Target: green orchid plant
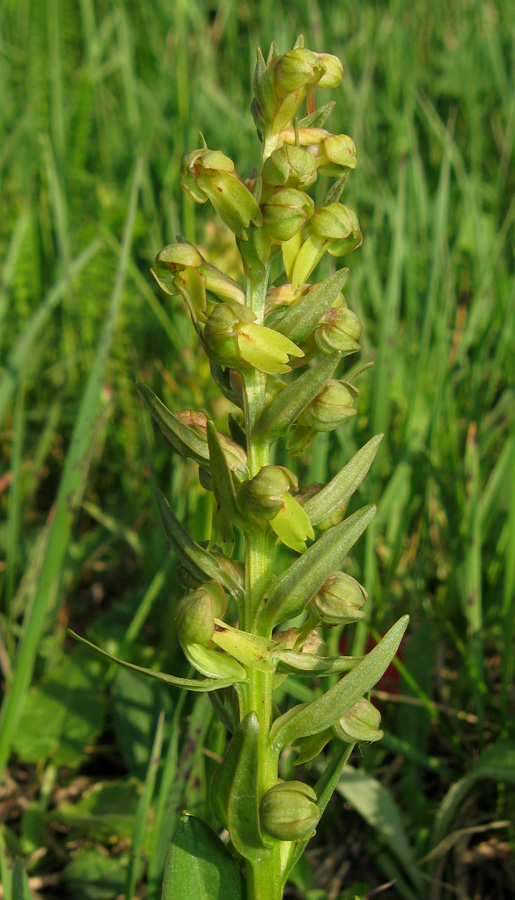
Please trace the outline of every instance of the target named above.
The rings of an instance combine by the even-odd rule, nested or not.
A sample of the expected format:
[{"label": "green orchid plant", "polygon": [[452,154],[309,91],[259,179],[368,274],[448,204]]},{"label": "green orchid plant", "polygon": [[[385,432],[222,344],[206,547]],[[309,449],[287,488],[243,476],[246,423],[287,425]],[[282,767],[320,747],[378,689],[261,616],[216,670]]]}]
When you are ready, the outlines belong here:
[{"label": "green orchid plant", "polygon": [[[204,145],[184,158],[181,186],[198,204],[209,201],[236,238],[245,287],[206,261],[198,249],[180,237],[157,255],[153,272],[163,290],[184,300],[218,386],[235,407],[226,436],[200,411],[171,412],[146,385],[139,385],[140,394],[174,452],[198,463],[201,485],[213,493],[213,528],[209,546],[202,546],[189,535],[162,494],[157,496],[164,529],[177,558],[186,593],[174,608],[178,634],[186,658],[202,678],[185,679],[121,663],[172,685],[209,693],[214,709],[230,734],[226,753],[214,776],[210,794],[213,813],[229,837],[226,844],[194,816],[180,818],[166,869],[163,899],[189,900],[196,891],[190,855],[210,859],[217,870],[225,871],[222,893],[212,879],[210,897],[280,900],[288,876],[314,832],[355,744],[381,739],[380,714],[366,696],[392,662],[409,620],[404,615],[365,657],[327,656],[319,629],[352,624],[364,618],[365,588],[341,569],[350,550],[376,513],[370,504],[346,517],[345,507],[372,465],[382,435],[373,436],[329,483],[300,489],[294,472],[272,461],[276,439],[287,437],[286,449],[292,456],[302,454],[317,432],[330,432],[356,414],[356,385],[335,374],[342,359],[358,351],[362,325],[341,294],[349,272],[343,267],[319,283],[309,281],[324,254],[341,259],[360,246],[362,237],[356,213],[340,201],[349,172],[356,166],[355,145],[347,135],[333,135],[323,127],[335,103],[315,107],[315,88],[338,88],[343,69],[337,57],[307,50],[301,36],[292,50],[281,56],[273,44],[267,60],[258,51],[252,112],[262,146],[259,170],[242,181],[229,157]],[[280,713],[274,703],[274,691],[292,673],[303,678],[342,675],[323,695]],[[297,765],[313,759],[332,741],[326,769],[315,786],[279,778],[279,759],[284,748],[295,748]],[[274,574],[274,555],[280,542],[296,554],[288,569]],[[335,181],[318,207],[308,192],[322,175]],[[244,537],[245,561],[233,560],[236,528]],[[282,262],[282,274],[270,283],[270,267],[276,259]]]}]

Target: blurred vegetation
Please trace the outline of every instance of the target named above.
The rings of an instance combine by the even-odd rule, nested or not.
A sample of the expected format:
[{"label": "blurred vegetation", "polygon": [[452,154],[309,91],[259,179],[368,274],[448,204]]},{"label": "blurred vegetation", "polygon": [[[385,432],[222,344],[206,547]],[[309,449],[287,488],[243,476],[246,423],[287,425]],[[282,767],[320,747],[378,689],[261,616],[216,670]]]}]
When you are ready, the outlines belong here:
[{"label": "blurred vegetation", "polygon": [[[227,411],[178,299],[161,296],[148,271],[156,252],[179,233],[206,246],[211,261],[232,269],[234,256],[229,236],[210,225],[210,209],[194,208],[178,187],[182,155],[198,145],[200,128],[210,145],[232,156],[241,175],[250,170],[259,152],[248,103],[256,48],[275,40],[283,53],[304,32],[307,46],[339,55],[346,70],[330,129],[350,133],[357,145],[358,167],[345,190],[366,235],[363,248],[351,258],[347,301],[365,322],[362,362],[376,362],[360,379],[360,415],[353,425],[316,440],[308,468],[309,480],[326,481],[374,432],[386,433],[360,501],[379,500],[379,514],[348,567],[364,581],[372,598],[372,635],[407,610],[413,618],[401,663],[379,687],[386,738],[354,761],[307,857],[297,869],[290,897],[321,900],[362,896],[393,880],[385,898],[513,897],[515,742],[513,690],[515,593],[515,300],[513,251],[515,110],[515,28],[509,0],[332,4],[325,0],[224,1],[5,0],[0,9],[0,186],[0,414],[2,473],[0,477],[0,666],[5,692],[0,721],[0,766],[6,770],[1,791],[0,872],[4,897],[112,898],[159,897],[162,866],[176,811],[185,805],[210,819],[206,787],[226,738],[206,699],[184,700],[125,671],[109,670],[65,638],[68,625],[133,662],[184,675],[188,669],[177,647],[171,612],[178,583],[154,507],[153,490],[158,484],[198,539],[208,537],[211,500],[197,485],[195,466],[172,457],[137,398],[135,380],[146,380],[172,409],[208,407],[221,424]],[[309,699],[318,688],[291,681],[297,698]],[[371,639],[364,628],[351,633],[358,651]],[[153,742],[162,764],[149,759]]]}]

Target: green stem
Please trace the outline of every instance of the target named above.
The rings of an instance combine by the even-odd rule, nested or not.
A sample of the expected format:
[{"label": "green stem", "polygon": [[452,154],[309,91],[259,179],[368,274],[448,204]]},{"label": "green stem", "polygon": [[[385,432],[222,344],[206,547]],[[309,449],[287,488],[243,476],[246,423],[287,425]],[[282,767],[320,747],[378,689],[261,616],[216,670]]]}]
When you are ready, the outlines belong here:
[{"label": "green stem", "polygon": [[[241,698],[240,715],[242,720],[250,711],[256,711],[259,723],[259,755],[258,766],[259,791],[260,797],[278,781],[277,768],[273,763],[268,750],[268,738],[272,721],[273,695],[273,674],[261,672],[248,668],[248,687]],[[251,529],[246,535],[245,596],[241,626],[243,630],[255,631],[254,621],[256,612],[271,576],[273,561],[273,543],[270,539],[268,524]],[[245,427],[247,439],[247,454],[250,477],[254,477],[262,467],[269,464],[269,442],[254,436],[254,426],[266,403],[266,375],[256,370],[251,370],[243,374]],[[279,844],[261,858],[247,861],[247,900],[281,900],[282,895]],[[255,314],[257,324],[263,324],[266,292],[268,287],[269,264],[265,264],[259,275],[248,275],[247,304]]]}]

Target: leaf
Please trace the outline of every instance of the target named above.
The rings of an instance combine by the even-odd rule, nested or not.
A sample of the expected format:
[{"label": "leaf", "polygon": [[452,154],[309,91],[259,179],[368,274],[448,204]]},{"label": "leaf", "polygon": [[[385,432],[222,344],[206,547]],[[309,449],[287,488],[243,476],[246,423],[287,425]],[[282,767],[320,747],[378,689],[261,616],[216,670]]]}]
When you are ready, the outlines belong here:
[{"label": "leaf", "polygon": [[336,352],[326,357],[316,366],[309,369],[293,382],[288,385],[266,406],[255,427],[255,434],[264,436],[269,440],[282,436],[291,426],[321,390],[325,383],[332,375],[342,355]]},{"label": "leaf", "polygon": [[20,861],[21,860],[16,860],[14,866],[12,882],[12,900],[32,900],[32,895],[29,884],[27,873]]},{"label": "leaf", "polygon": [[57,822],[80,834],[87,834],[90,839],[97,839],[101,841],[109,841],[112,837],[127,839],[131,836],[138,799],[138,783],[134,780],[129,781],[113,781],[96,785],[81,798],[78,803],[66,805],[48,814],[52,822]]},{"label": "leaf", "polygon": [[63,881],[70,895],[75,900],[112,900],[123,893],[126,879],[126,857],[119,858],[107,857],[94,848],[82,853],[65,868],[62,874]]},{"label": "leaf", "polygon": [[136,386],[152,416],[163,434],[176,452],[180,455],[189,457],[199,464],[205,467],[209,457],[207,443],[189,426],[183,422],[167,408],[151,389],[143,383],[138,382]]},{"label": "leaf", "polygon": [[242,527],[243,522],[236,504],[234,486],[230,469],[213,422],[208,419],[207,426],[207,433],[210,463],[210,468],[214,494],[217,502],[226,513],[230,524],[234,523]]},{"label": "leaf", "polygon": [[349,802],[383,840],[400,863],[416,888],[422,893],[424,884],[404,827],[402,814],[388,789],[365,771],[346,766],[341,775],[336,788],[337,792]]},{"label": "leaf", "polygon": [[362,659],[355,668],[322,696],[313,701],[294,708],[276,719],[270,732],[270,745],[275,750],[293,743],[299,738],[316,733],[330,727],[379,681],[394,657],[409,621],[409,616],[403,616],[391,628],[375,648]]},{"label": "leaf", "polygon": [[328,530],[301,556],[284,572],[266,594],[259,612],[259,625],[270,629],[280,622],[298,615],[307,605],[331,572],[339,569],[350,549],[358,539],[376,513],[376,507],[370,505],[362,508],[339,524]]},{"label": "leaf", "polygon": [[259,791],[258,782],[259,760],[259,722],[256,714],[253,710],[245,717],[236,730],[222,762],[216,771],[211,784],[210,797],[213,811],[222,824],[228,828],[234,848],[244,857],[262,857],[268,849],[262,838],[259,821]]},{"label": "leaf", "polygon": [[485,779],[497,782],[515,783],[515,741],[503,741],[488,747],[472,765],[469,772],[462,778],[453,784],[443,799],[437,812],[431,837],[431,848],[437,846],[448,833],[450,826],[465,798],[477,781]]},{"label": "leaf", "polygon": [[75,639],[84,644],[97,653],[103,656],[107,659],[125,668],[169,685],[200,692],[214,690],[234,684],[237,679],[231,678],[217,678],[193,679],[187,679],[162,673],[121,660],[70,630],[67,632]]},{"label": "leaf", "polygon": [[322,128],[335,106],[335,101],[330,101],[314,110],[314,112],[301,119],[299,122],[299,128]]},{"label": "leaf", "polygon": [[317,326],[325,312],[329,310],[338,296],[341,292],[349,274],[349,268],[343,268],[328,278],[314,286],[308,291],[296,302],[290,306],[285,314],[274,326],[276,330],[293,340],[299,342],[307,338]]},{"label": "leaf", "polygon": [[209,826],[194,816],[186,813],[180,816],[172,841],[166,865],[163,886],[162,900],[245,900],[243,880],[239,869],[222,842]]},{"label": "leaf", "polygon": [[372,464],[383,436],[381,434],[375,436],[364,445],[328,484],[317,493],[303,503],[303,508],[307,513],[313,526],[317,526],[332,513],[344,506],[363,481]]},{"label": "leaf", "polygon": [[156,490],[156,495],[165,533],[175,553],[188,569],[193,576],[202,582],[207,578],[212,581],[219,582],[236,598],[242,599],[242,592],[240,586],[220,565],[214,556],[198,544],[187,532],[176,517],[162,492]]},{"label": "leaf", "polygon": [[87,748],[94,743],[103,726],[105,711],[105,702],[98,683],[98,665],[83,649],[79,649],[70,657],[66,658],[53,670],[52,674],[27,694],[14,743],[15,750],[23,762],[39,763],[49,759],[57,766],[78,767],[87,755]]},{"label": "leaf", "polygon": [[139,778],[143,778],[147,769],[155,728],[155,724],[162,708],[167,706],[171,695],[169,691],[165,691],[161,684],[142,677],[139,673],[121,667],[116,669],[112,684],[112,723],[118,748],[128,769]]}]

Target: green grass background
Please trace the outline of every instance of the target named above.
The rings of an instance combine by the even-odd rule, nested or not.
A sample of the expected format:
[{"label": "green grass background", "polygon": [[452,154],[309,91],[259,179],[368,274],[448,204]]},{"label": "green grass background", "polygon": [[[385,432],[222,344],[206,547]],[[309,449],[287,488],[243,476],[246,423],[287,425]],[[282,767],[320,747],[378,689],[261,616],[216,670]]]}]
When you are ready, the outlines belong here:
[{"label": "green grass background", "polygon": [[[308,47],[339,55],[346,71],[328,127],[353,136],[359,162],[346,187],[346,200],[358,213],[366,240],[350,260],[347,301],[365,323],[361,359],[376,363],[362,378],[358,417],[353,425],[316,442],[301,477],[326,481],[373,433],[385,432],[380,454],[360,493],[362,501],[379,500],[379,515],[354,555],[348,570],[365,582],[372,599],[371,627],[382,632],[400,612],[410,611],[412,622],[396,679],[381,687],[386,739],[353,764],[381,780],[343,784],[307,861],[296,874],[297,890],[309,900],[353,896],[396,878],[388,897],[451,897],[473,885],[481,898],[509,896],[515,882],[510,856],[515,772],[513,686],[515,593],[515,290],[513,257],[515,106],[515,29],[509,0],[364,3],[155,0],[151,3],[104,0],[4,0],[0,7],[0,284],[1,578],[0,658],[4,695],[0,721],[0,767],[7,772],[6,798],[21,792],[25,802],[8,806],[2,836],[4,897],[42,886],[72,898],[133,897],[148,883],[148,897],[159,897],[159,878],[175,811],[185,804],[209,818],[205,787],[225,738],[204,700],[179,700],[125,673],[108,670],[66,641],[68,624],[131,661],[184,675],[187,671],[174,636],[172,609],[177,583],[155,510],[153,491],[159,485],[199,540],[209,534],[209,498],[197,486],[195,466],[173,459],[138,400],[134,382],[144,380],[174,409],[207,406],[221,423],[225,411],[180,302],[161,295],[148,272],[157,251],[179,233],[206,246],[211,260],[232,269],[235,255],[224,231],[210,226],[211,210],[194,206],[178,187],[182,155],[199,145],[198,132],[233,158],[242,176],[257,162],[259,150],[248,103],[256,48],[275,40],[283,53],[302,31]],[[160,709],[165,709],[161,767],[146,769]],[[77,807],[73,784],[94,788]],[[355,650],[365,647],[367,633],[357,630]],[[12,871],[4,859],[24,861]]]}]

